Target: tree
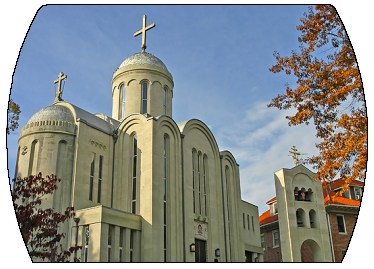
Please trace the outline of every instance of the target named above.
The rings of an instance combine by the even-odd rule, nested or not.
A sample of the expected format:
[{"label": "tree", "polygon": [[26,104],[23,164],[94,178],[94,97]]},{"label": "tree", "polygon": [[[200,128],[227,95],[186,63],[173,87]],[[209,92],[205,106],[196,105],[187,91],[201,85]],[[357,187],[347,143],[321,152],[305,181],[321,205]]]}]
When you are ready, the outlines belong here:
[{"label": "tree", "polygon": [[9,101],[8,114],[7,125],[7,129],[6,127],[7,134],[10,134],[10,132],[16,130],[18,127],[19,116],[21,112],[19,105],[12,101],[14,100],[10,99]]},{"label": "tree", "polygon": [[[28,249],[29,254],[33,261],[38,260],[57,262],[62,262],[69,261],[69,257],[80,248],[80,246],[68,248],[70,250],[63,250],[60,241],[65,237],[65,233],[58,233],[59,225],[74,216],[73,207],[67,207],[63,215],[50,208],[46,209],[42,209],[43,198],[53,193],[57,188],[57,182],[62,180],[53,175],[43,178],[41,172],[37,175],[23,178],[19,177],[13,179],[14,185],[12,198],[16,215],[24,242]],[[74,261],[79,261],[79,259],[74,259]]]},{"label": "tree", "polygon": [[302,32],[299,38],[300,52],[292,51],[292,56],[282,57],[278,52],[273,53],[277,62],[269,70],[274,73],[284,72],[289,75],[293,74],[297,78],[296,82],[297,86],[293,89],[287,84],[285,93],[274,98],[268,106],[283,109],[296,108],[296,114],[286,117],[289,121],[288,125],[309,124],[312,120],[316,128],[316,136],[322,140],[316,146],[319,151],[319,155],[306,159],[306,163],[312,164],[314,168],[318,170],[316,179],[324,180],[328,182],[338,177],[342,178],[344,182],[343,191],[348,190],[348,185],[353,179],[364,180],[366,171],[367,159],[367,118],[363,87],[357,63],[353,49],[343,24],[333,6],[329,5],[319,5],[310,8],[301,20],[302,24],[295,29]]}]

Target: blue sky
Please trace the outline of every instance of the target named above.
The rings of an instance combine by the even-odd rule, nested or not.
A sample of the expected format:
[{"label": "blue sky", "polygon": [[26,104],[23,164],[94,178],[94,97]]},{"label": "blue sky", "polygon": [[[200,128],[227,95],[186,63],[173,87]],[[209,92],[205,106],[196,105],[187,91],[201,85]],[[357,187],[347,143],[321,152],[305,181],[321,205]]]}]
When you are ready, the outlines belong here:
[{"label": "blue sky", "polygon": [[[178,122],[194,118],[200,119],[210,127],[217,140],[220,150],[228,150],[233,153],[240,167],[242,199],[258,206],[260,214],[268,209],[265,202],[275,196],[273,173],[282,168],[292,168],[294,164],[288,152],[293,145],[308,156],[318,153],[313,145],[317,142],[313,126],[288,127],[285,117],[292,112],[265,107],[274,97],[285,91],[285,82],[294,85],[294,77],[281,74],[273,74],[268,70],[274,62],[273,52],[278,51],[283,55],[288,55],[298,47],[296,26],[300,24],[300,19],[307,10],[308,5],[216,6],[170,6],[166,5],[150,6],[70,6],[52,5],[41,8],[36,15],[25,40],[15,69],[15,64],[19,50],[31,21],[40,5],[29,4],[30,11],[21,14],[14,4],[7,7],[14,15],[8,18],[15,32],[11,31],[5,26],[6,34],[12,42],[8,52],[1,51],[8,58],[3,89],[8,90],[12,84],[11,96],[21,107],[20,127],[24,126],[28,119],[41,108],[52,104],[55,92],[53,82],[62,70],[68,77],[64,90],[63,99],[92,113],[98,112],[111,116],[111,80],[114,70],[129,56],[140,51],[141,37],[133,37],[133,33],[141,28],[142,16],[146,14],[148,24],[155,23],[156,27],[147,32],[147,52],[152,53],[163,61],[174,77],[173,119]],[[7,137],[8,163],[11,178],[14,174],[15,160],[19,130]],[[367,23],[360,23],[360,28],[346,24],[355,49],[364,43],[359,38],[368,33]],[[346,5],[336,6],[345,24],[350,14]],[[367,55],[359,54],[356,50],[357,58],[361,68],[361,61],[368,61]],[[365,69],[361,69],[366,92]],[[365,20],[360,15],[355,22]]]}]

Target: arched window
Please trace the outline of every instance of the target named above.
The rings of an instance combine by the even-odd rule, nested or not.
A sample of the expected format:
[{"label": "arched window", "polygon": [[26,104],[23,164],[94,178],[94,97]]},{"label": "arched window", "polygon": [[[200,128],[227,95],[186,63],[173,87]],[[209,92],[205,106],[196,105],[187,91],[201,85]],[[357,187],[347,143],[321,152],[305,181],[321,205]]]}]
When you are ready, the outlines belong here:
[{"label": "arched window", "polygon": [[40,143],[38,140],[34,140],[31,145],[30,155],[29,168],[28,175],[35,175],[39,172],[37,168],[38,163],[39,147]]},{"label": "arched window", "polygon": [[163,176],[164,194],[163,205],[164,225],[164,239],[163,237],[164,243],[164,262],[168,261],[167,260],[167,193],[168,187],[167,189],[168,174],[169,166],[168,168],[169,148],[169,140],[167,135],[164,135],[163,148],[163,153],[164,151],[163,158]]},{"label": "arched window", "polygon": [[202,214],[201,197],[201,152],[199,152],[197,156],[197,178],[198,184],[197,182],[198,198],[198,206],[200,216]]},{"label": "arched window", "polygon": [[137,139],[137,135],[134,135],[132,141],[132,186],[132,190],[131,209],[131,213],[132,213],[136,214],[136,210],[137,192],[137,170],[138,154]]},{"label": "arched window", "polygon": [[142,82],[141,86],[142,94],[142,101],[141,114],[144,114],[148,112],[147,108],[148,104],[148,83],[146,82]]},{"label": "arched window", "polygon": [[164,87],[163,92],[163,114],[166,115],[167,103],[167,87]]},{"label": "arched window", "polygon": [[193,197],[193,212],[196,213],[196,182],[195,184],[196,177],[195,172],[196,174],[196,163],[195,165],[196,157],[196,151],[194,148],[192,151],[192,179]]},{"label": "arched window", "polygon": [[121,118],[122,120],[125,116],[125,101],[126,91],[126,87],[125,85],[121,85],[120,90],[120,108],[121,114],[120,112]]},{"label": "arched window", "polygon": [[204,213],[206,217],[208,215],[207,206],[207,189],[208,171],[208,157],[205,155],[204,154],[203,161],[203,193]]}]

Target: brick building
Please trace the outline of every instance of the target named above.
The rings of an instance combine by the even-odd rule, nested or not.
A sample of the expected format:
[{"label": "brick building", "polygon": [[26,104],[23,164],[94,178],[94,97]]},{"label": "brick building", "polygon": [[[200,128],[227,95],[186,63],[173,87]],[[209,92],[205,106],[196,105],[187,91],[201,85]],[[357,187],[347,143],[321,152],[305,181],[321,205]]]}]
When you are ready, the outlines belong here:
[{"label": "brick building", "polygon": [[[264,262],[274,262],[291,261],[312,262],[321,260],[316,260],[316,248],[318,248],[314,241],[313,236],[309,239],[303,238],[291,232],[297,230],[304,234],[317,231],[322,229],[321,216],[316,216],[313,209],[309,211],[309,214],[299,214],[300,205],[315,203],[317,198],[323,199],[323,213],[326,217],[324,221],[328,230],[328,244],[331,255],[331,260],[326,261],[341,262],[348,247],[355,225],[359,210],[363,189],[364,183],[356,180],[350,184],[348,190],[342,191],[342,180],[338,179],[328,184],[324,181],[321,185],[322,194],[318,195],[314,190],[310,193],[310,197],[304,195],[299,201],[299,192],[292,188],[295,195],[295,202],[291,201],[286,208],[278,209],[279,203],[276,196],[265,203],[270,206],[268,210],[259,216],[261,239],[261,245],[264,251]],[[290,259],[286,257],[289,253],[291,248],[295,248],[296,242],[303,242],[299,247],[300,257]],[[291,221],[283,217],[289,212],[293,212],[292,207],[295,205],[296,210],[295,219]],[[291,243],[282,246],[283,238],[290,238]],[[286,221],[295,222],[295,227],[287,228]],[[288,188],[286,183],[283,188]],[[300,165],[298,167],[306,168]],[[277,193],[281,193],[278,189]]]}]

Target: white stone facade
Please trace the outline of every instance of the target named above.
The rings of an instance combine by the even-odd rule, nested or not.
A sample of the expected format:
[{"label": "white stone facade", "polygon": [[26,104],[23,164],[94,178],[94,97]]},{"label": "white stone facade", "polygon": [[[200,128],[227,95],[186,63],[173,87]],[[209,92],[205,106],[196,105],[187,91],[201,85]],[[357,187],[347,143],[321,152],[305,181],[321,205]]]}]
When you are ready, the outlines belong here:
[{"label": "white stone facade", "polygon": [[[21,130],[16,171],[17,176],[23,177],[40,172],[44,175],[55,174],[62,179],[59,188],[44,204],[60,211],[69,206],[74,206],[78,220],[78,233],[73,218],[69,223],[59,228],[68,235],[63,245],[67,247],[76,243],[83,248],[78,254],[82,261],[97,262],[192,262],[196,261],[219,262],[244,262],[247,254],[251,256],[252,261],[262,261],[257,207],[241,200],[239,168],[233,155],[227,151],[220,151],[212,133],[204,123],[195,119],[177,123],[172,118],[173,78],[162,62],[150,53],[142,52],[134,55],[125,60],[112,76],[112,118],[101,114],[92,114],[65,101],[59,101],[37,112]],[[249,221],[247,229],[243,224]],[[195,252],[190,251],[194,245]]]}]

